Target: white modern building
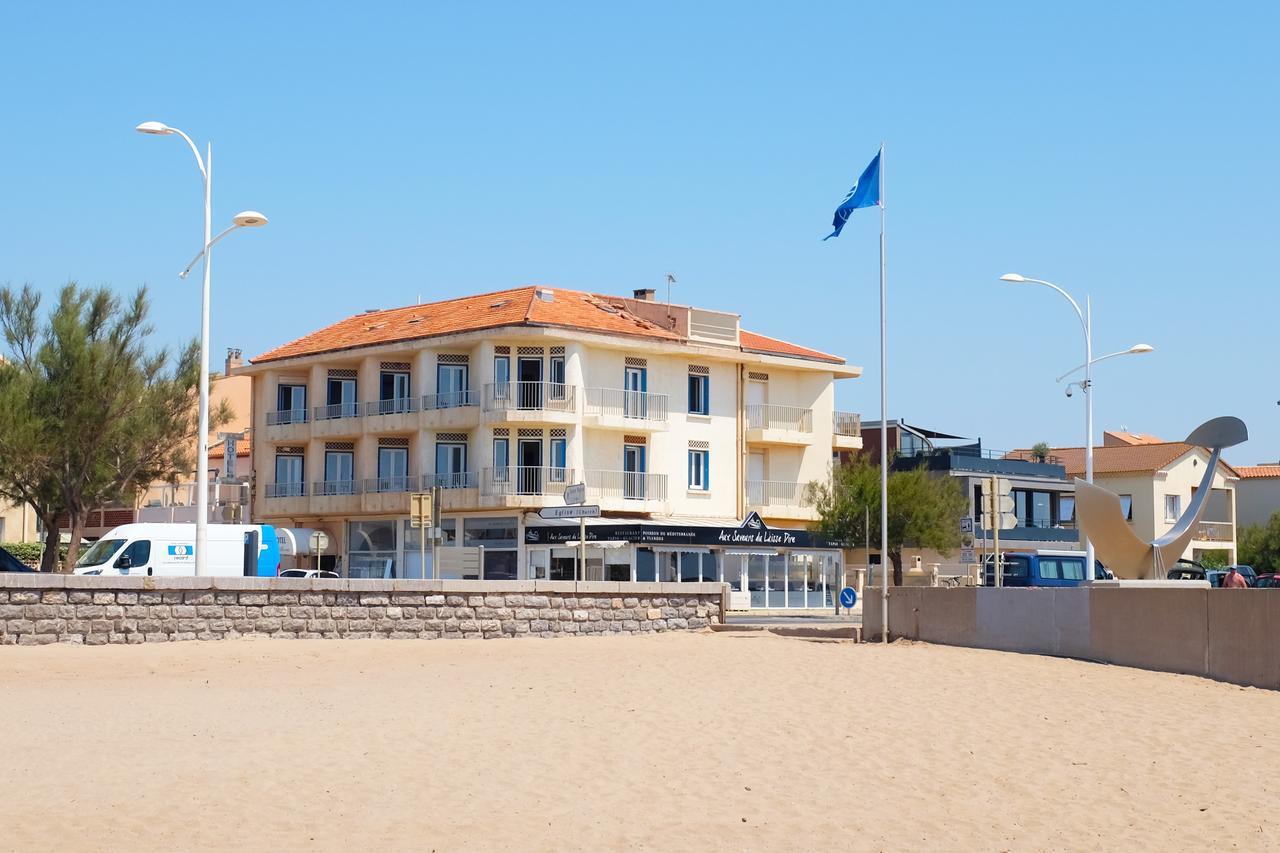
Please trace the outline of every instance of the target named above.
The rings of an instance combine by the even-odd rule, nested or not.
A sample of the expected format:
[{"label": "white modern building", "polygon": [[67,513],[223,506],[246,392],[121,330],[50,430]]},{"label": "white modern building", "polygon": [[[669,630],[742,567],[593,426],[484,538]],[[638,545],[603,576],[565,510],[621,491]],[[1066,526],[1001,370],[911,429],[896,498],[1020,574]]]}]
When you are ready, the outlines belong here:
[{"label": "white modern building", "polygon": [[347,576],[423,577],[418,532],[409,523],[409,492],[440,486],[443,547],[484,548],[478,567],[460,569],[444,555],[424,575],[505,579],[574,579],[579,523],[542,520],[537,510],[562,504],[565,487],[580,482],[603,515],[589,521],[584,579],[631,581],[725,580],[759,606],[826,606],[843,575],[839,548],[825,548],[805,528],[816,516],[806,497],[806,484],[829,477],[833,452],[861,447],[858,416],[834,411],[834,381],[861,375],[841,358],[742,330],[736,314],[656,302],[650,289],[625,298],[543,287],[524,287],[441,302],[359,314],[264,353],[238,372],[252,376],[253,517],[273,524],[324,529],[334,544],[325,562]]}]

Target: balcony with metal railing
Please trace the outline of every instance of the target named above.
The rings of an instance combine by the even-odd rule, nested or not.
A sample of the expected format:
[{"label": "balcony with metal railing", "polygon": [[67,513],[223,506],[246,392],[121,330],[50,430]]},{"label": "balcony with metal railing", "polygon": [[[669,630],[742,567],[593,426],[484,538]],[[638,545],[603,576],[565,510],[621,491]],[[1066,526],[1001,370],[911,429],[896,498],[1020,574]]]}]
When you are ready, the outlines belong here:
[{"label": "balcony with metal railing", "polygon": [[422,407],[424,411],[429,411],[458,408],[473,407],[478,404],[477,394],[468,388],[467,390],[455,391],[426,395],[422,396]]},{"label": "balcony with metal railing", "polygon": [[307,494],[307,484],[304,482],[284,482],[282,483],[271,483],[265,484],[265,497],[268,499],[305,497]]},{"label": "balcony with metal railing", "polygon": [[482,410],[490,421],[561,423],[573,423],[577,412],[577,390],[575,386],[550,382],[519,381],[513,382],[490,383],[483,386]]},{"label": "balcony with metal railing", "polygon": [[418,417],[419,397],[400,397],[375,400],[364,404],[365,431],[369,433],[416,431],[420,426]]},{"label": "balcony with metal railing", "polygon": [[312,513],[346,512],[358,511],[361,507],[362,482],[358,480],[328,480],[311,482],[311,496],[308,509]]},{"label": "balcony with metal railing", "polygon": [[668,499],[668,477],[664,474],[615,470],[587,470],[583,476],[588,499],[599,504],[605,510],[630,511],[663,511]]},{"label": "balcony with metal railing", "polygon": [[438,488],[445,490],[473,489],[477,487],[477,477],[475,472],[443,472],[432,474],[423,474],[422,479],[422,489]]},{"label": "balcony with metal railing", "polygon": [[668,425],[668,395],[629,390],[593,387],[584,389],[584,422],[589,426],[625,430],[642,431],[665,430]]},{"label": "balcony with metal railing", "polygon": [[472,429],[479,425],[480,417],[479,410],[480,394],[472,390],[464,390],[425,395],[421,398],[422,420],[423,428],[431,429],[460,430]]},{"label": "balcony with metal railing", "polygon": [[354,436],[359,434],[361,430],[360,414],[361,410],[359,402],[347,402],[314,407],[311,414],[312,426],[311,434],[315,437],[346,436]]},{"label": "balcony with metal railing", "polygon": [[487,467],[481,470],[480,489],[481,502],[487,506],[537,507],[545,504],[548,497],[560,498],[567,486],[575,482],[573,469],[547,466],[506,466],[502,467]]},{"label": "balcony with metal railing", "polygon": [[1197,524],[1193,538],[1196,542],[1211,542],[1229,544],[1235,539],[1235,531],[1234,526],[1231,522],[1211,521],[1202,521]]},{"label": "balcony with metal railing", "polygon": [[441,511],[451,511],[477,508],[479,504],[477,484],[478,478],[475,472],[463,471],[461,472],[441,472],[433,474],[425,474],[421,477],[423,490],[439,488],[439,500]]},{"label": "balcony with metal railing", "polygon": [[799,407],[771,404],[753,404],[745,407],[746,421],[746,439],[748,443],[763,444],[807,445],[813,442],[813,416],[812,409]]},{"label": "balcony with metal railing", "polygon": [[833,448],[840,450],[848,450],[861,449],[863,445],[861,434],[861,416],[856,413],[835,411],[833,415],[832,423],[833,429]]},{"label": "balcony with metal railing", "polygon": [[268,439],[274,441],[285,441],[305,439],[309,436],[309,411],[305,408],[296,408],[266,412],[265,416]]},{"label": "balcony with metal railing", "polygon": [[307,482],[277,482],[264,484],[264,498],[263,505],[255,509],[255,516],[260,510],[271,514],[290,515],[305,514],[309,509],[308,486]]},{"label": "balcony with metal railing", "polygon": [[809,499],[807,484],[794,481],[778,481],[750,480],[746,482],[747,492],[747,501],[749,508],[766,517],[806,520],[813,520],[817,518],[817,513]]}]

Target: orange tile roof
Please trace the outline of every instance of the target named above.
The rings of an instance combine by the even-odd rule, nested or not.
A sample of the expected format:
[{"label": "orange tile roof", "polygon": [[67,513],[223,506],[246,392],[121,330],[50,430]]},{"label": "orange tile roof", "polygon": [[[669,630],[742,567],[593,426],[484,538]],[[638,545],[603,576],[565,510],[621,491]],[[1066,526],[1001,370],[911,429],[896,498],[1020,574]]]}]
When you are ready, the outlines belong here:
[{"label": "orange tile roof", "polygon": [[[1113,446],[1094,446],[1094,475],[1136,473],[1152,473],[1163,469],[1196,447],[1183,442],[1163,442]],[[1064,467],[1068,476],[1083,476],[1085,470],[1084,447],[1050,448],[1049,454],[1057,459]],[[1029,450],[1019,450],[1009,455],[1017,458],[1028,458]],[[1223,465],[1234,474],[1235,469],[1224,461]]]},{"label": "orange tile roof", "polygon": [[1255,466],[1236,466],[1235,470],[1237,471],[1242,479],[1249,479],[1275,477],[1280,477],[1280,464],[1264,464]]},{"label": "orange tile roof", "polygon": [[[508,290],[464,297],[439,302],[364,313],[350,317],[251,359],[254,364],[300,356],[507,326],[552,326],[661,339],[680,340],[674,333],[627,311],[621,299],[562,289],[526,286]],[[539,290],[552,292],[551,302],[536,297]]]},{"label": "orange tile roof", "polygon": [[1169,443],[1158,437],[1151,435],[1145,435],[1119,431],[1105,431],[1104,436],[1104,446],[1114,446],[1118,444],[1127,445],[1144,445]]},{"label": "orange tile roof", "polygon": [[[243,438],[237,441],[236,448],[236,457],[247,457],[252,455],[251,444],[251,439]],[[209,449],[211,457],[222,458],[225,456],[224,446],[225,442],[219,441],[210,445]]]},{"label": "orange tile roof", "polygon": [[784,341],[747,331],[740,330],[740,342],[742,350],[753,352],[826,361],[843,364],[844,358],[803,347]]},{"label": "orange tile roof", "polygon": [[[275,348],[252,359],[253,364],[357,348],[509,326],[555,327],[682,342],[680,335],[629,311],[623,298],[533,285],[421,305],[360,313]],[[743,330],[740,334],[741,350],[844,364],[843,358]],[[551,293],[551,301],[538,298],[538,290]]]}]

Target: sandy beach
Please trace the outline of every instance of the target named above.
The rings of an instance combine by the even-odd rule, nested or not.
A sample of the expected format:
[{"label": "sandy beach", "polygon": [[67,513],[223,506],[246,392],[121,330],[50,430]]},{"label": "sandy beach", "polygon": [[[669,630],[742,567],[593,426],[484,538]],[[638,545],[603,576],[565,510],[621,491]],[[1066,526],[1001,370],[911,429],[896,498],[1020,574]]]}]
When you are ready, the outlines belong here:
[{"label": "sandy beach", "polygon": [[8,817],[2,844],[8,850],[459,850],[1164,849],[1269,847],[1280,844],[1280,821],[1266,798],[1280,755],[1271,727],[1280,712],[1280,694],[1185,677],[1056,659],[913,644],[859,645],[756,636],[672,635],[519,642],[257,641],[130,646],[5,648],[0,654],[0,707],[7,732],[0,778]]}]

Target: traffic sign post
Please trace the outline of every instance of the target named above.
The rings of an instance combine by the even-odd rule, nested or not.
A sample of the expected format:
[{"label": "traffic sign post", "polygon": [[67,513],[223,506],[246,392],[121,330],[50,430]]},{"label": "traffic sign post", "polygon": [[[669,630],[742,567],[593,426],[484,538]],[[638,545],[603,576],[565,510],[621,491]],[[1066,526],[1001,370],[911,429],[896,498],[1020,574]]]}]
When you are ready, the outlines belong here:
[{"label": "traffic sign post", "polygon": [[845,608],[847,612],[851,612],[857,601],[857,597],[856,590],[852,587],[844,587],[839,594],[839,604]]},{"label": "traffic sign post", "polygon": [[437,562],[437,551],[439,520],[439,487],[433,487],[430,491],[414,493],[410,496],[410,527],[419,530],[420,558],[420,574],[422,579],[427,580],[426,559],[426,546],[428,535],[431,539],[432,569],[434,573]]},{"label": "traffic sign post", "polygon": [[993,570],[993,587],[1003,587],[1003,562],[1001,556],[999,541],[999,533],[1001,529],[1010,529],[1016,526],[1017,518],[1013,513],[1014,503],[1011,493],[1012,487],[1009,480],[993,476],[989,482],[989,494],[986,501],[986,513],[987,527],[992,530],[994,559]]},{"label": "traffic sign post", "polygon": [[316,577],[320,577],[321,563],[321,557],[324,550],[329,546],[329,537],[324,531],[316,530],[311,533],[309,540],[310,549],[315,556],[315,561]]},{"label": "traffic sign post", "polygon": [[585,503],[586,493],[585,483],[579,483],[573,485],[567,486],[563,494],[565,504],[570,505],[580,505]]},{"label": "traffic sign post", "polygon": [[[583,578],[585,574],[586,544],[586,530],[585,519],[591,517],[600,517],[600,505],[587,505],[579,504],[560,507],[545,507],[539,510],[539,517],[546,519],[568,519],[577,518],[579,522],[579,547],[578,564],[575,570],[575,581]],[[575,491],[574,497],[578,496],[578,490],[582,489],[581,494],[585,495],[585,486],[580,485],[569,487]],[[570,498],[569,490],[566,490],[566,499]]]}]

